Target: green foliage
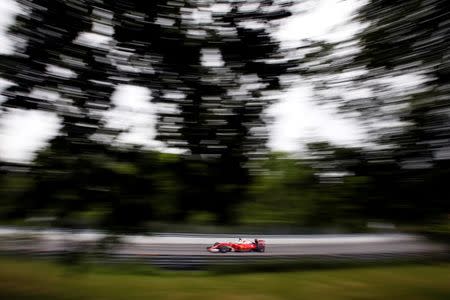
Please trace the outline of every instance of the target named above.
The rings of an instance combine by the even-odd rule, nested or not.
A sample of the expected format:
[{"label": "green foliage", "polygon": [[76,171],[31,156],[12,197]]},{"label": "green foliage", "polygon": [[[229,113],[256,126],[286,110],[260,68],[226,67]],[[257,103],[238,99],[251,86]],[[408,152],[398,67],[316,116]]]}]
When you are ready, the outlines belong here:
[{"label": "green foliage", "polygon": [[408,299],[412,300],[427,299],[448,299],[450,292],[448,281],[448,264],[393,266],[330,270],[322,270],[295,272],[279,272],[275,273],[257,272],[249,274],[216,274],[182,272],[170,273],[152,272],[152,268],[145,274],[127,274],[126,270],[90,270],[76,270],[42,262],[19,262],[1,260],[0,265],[0,298],[5,299],[85,299],[89,298],[104,299],[194,299],[304,299],[351,299],[355,298],[374,299]]},{"label": "green foliage", "polygon": [[249,224],[253,223],[260,224],[290,224],[305,225],[313,205],[314,187],[315,177],[312,169],[302,162],[288,157],[282,154],[274,154],[261,166],[264,171],[260,177],[252,184],[249,190],[249,196],[250,200],[242,206],[241,211],[242,222]]}]

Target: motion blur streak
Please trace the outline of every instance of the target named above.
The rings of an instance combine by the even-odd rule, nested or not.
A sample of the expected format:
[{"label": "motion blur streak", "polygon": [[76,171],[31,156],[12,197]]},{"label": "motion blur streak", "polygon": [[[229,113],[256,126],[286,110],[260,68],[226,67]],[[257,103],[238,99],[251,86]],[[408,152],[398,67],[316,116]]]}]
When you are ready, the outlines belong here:
[{"label": "motion blur streak", "polygon": [[[447,259],[450,228],[450,12],[446,0],[303,0],[152,0],[11,0],[0,5],[6,20],[0,22],[1,36],[0,76],[0,253],[62,258],[81,264],[84,259],[132,259],[146,257],[157,266],[215,265],[225,263],[245,265],[261,258],[264,262],[285,259],[290,262],[312,257],[324,262],[341,256],[348,260],[389,258],[395,261],[415,256],[426,260]],[[255,252],[208,253],[205,246],[241,237],[252,239]],[[281,131],[288,137],[306,137],[284,153],[275,135]],[[298,120],[314,124],[300,133],[295,125]],[[261,248],[256,239],[263,239],[267,248]],[[327,134],[317,131],[317,123]],[[279,120],[280,116],[289,116],[289,120]],[[409,298],[397,295],[385,298]]]},{"label": "motion blur streak", "polygon": [[433,243],[419,236],[403,234],[301,235],[274,235],[258,236],[266,241],[267,250],[262,253],[249,252],[213,253],[206,251],[205,247],[213,244],[218,241],[230,241],[235,242],[235,238],[225,235],[182,235],[170,233],[152,236],[132,235],[122,235],[105,249],[104,244],[108,240],[108,236],[103,233],[92,231],[69,232],[64,230],[23,230],[11,228],[2,228],[0,232],[0,250],[4,253],[20,253],[38,256],[54,256],[68,254],[74,255],[82,251],[86,257],[95,258],[102,257],[106,260],[130,260],[143,259],[159,266],[173,268],[192,268],[216,265],[239,264],[274,260],[295,261],[315,258],[327,262],[335,262],[337,258],[358,261],[382,261],[386,259],[401,258],[416,259],[447,258],[449,248],[445,244]]}]

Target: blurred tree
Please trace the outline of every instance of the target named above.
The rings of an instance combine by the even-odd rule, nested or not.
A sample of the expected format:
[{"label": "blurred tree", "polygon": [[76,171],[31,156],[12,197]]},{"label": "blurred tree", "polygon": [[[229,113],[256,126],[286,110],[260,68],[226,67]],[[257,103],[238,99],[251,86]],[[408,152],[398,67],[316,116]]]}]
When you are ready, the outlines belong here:
[{"label": "blurred tree", "polygon": [[57,114],[63,124],[59,133],[50,143],[50,147],[42,152],[36,159],[35,164],[32,168],[30,177],[34,177],[34,185],[21,198],[21,202],[13,215],[22,215],[31,210],[56,206],[56,215],[63,219],[72,211],[77,211],[87,206],[90,201],[94,201],[88,187],[95,168],[89,158],[101,154],[106,148],[91,139],[92,135],[99,132],[103,127],[103,112],[111,107],[111,94],[115,90],[110,78],[113,67],[108,57],[108,46],[89,42],[85,35],[89,33],[101,36],[95,29],[98,23],[107,23],[109,15],[99,13],[99,9],[93,5],[97,1],[71,0],[66,1],[28,0],[18,0],[23,11],[16,16],[16,22],[9,28],[9,33],[16,43],[15,53],[1,57],[2,71],[0,75],[14,84],[3,92],[7,99],[1,104],[5,112],[17,109],[28,109],[48,111]]},{"label": "blurred tree", "polygon": [[325,142],[309,144],[308,149],[308,158],[296,158],[291,155],[280,153],[272,154],[268,160],[263,164],[264,171],[252,185],[248,196],[250,200],[242,206],[242,222],[246,224],[271,225],[290,225],[300,226],[304,228],[327,229],[365,230],[368,220],[378,216],[376,211],[366,209],[371,205],[380,205],[376,198],[371,195],[374,189],[371,176],[367,175],[367,166],[368,162],[361,149],[338,147]]},{"label": "blurred tree", "polygon": [[400,1],[370,0],[361,7],[354,18],[362,24],[361,30],[352,38],[332,45],[331,50],[322,54],[324,62],[320,71],[322,78],[315,77],[316,96],[337,105],[342,111],[350,116],[357,116],[366,125],[376,146],[363,150],[367,172],[374,187],[371,193],[378,200],[369,202],[368,207],[378,216],[405,222],[431,220],[441,216],[447,217],[450,208],[447,200],[448,190],[444,183],[448,178],[448,162],[450,158],[449,113],[449,73],[450,69],[449,42],[448,1],[430,1],[414,0]]},{"label": "blurred tree", "polygon": [[[128,82],[147,87],[152,91],[154,101],[168,108],[160,114],[157,137],[168,145],[184,151],[183,158],[176,165],[180,191],[177,218],[184,219],[190,210],[207,210],[217,214],[219,222],[229,222],[232,218],[233,207],[242,200],[243,192],[250,180],[248,161],[266,154],[267,131],[262,114],[264,110],[276,97],[275,93],[282,88],[279,77],[294,65],[271,35],[279,20],[290,15],[290,1],[220,1],[214,4],[201,1],[71,0],[67,1],[19,0],[24,10],[9,31],[17,44],[16,54],[2,57],[2,76],[15,84],[5,91],[6,99],[2,106],[8,109],[35,109],[56,112],[64,124],[60,133],[51,143],[51,147],[35,161],[40,203],[59,201],[66,211],[83,206],[92,196],[83,194],[92,170],[98,170],[92,159],[108,149],[94,138],[111,141],[101,135],[116,135],[104,127],[103,112],[111,108],[111,96],[116,84]],[[95,179],[113,176],[101,171]],[[55,186],[57,182],[63,194],[56,193]],[[65,175],[46,176],[46,172]],[[119,182],[111,180],[111,189]]]},{"label": "blurred tree", "polygon": [[9,164],[3,167],[4,173],[0,174],[1,194],[5,196],[0,203],[0,216],[6,220],[37,216],[56,217],[53,225],[64,226],[100,227],[114,231],[128,231],[147,230],[146,224],[149,220],[166,221],[176,212],[175,199],[177,189],[173,171],[177,157],[139,149],[118,149],[97,145],[99,149],[73,157],[63,149],[59,153],[54,146],[50,146],[39,154],[31,168],[15,167]]},{"label": "blurred tree", "polygon": [[450,77],[450,30],[448,1],[426,1],[411,0],[407,1],[370,1],[360,10],[358,18],[369,25],[359,36],[362,50],[354,61],[363,62],[369,68],[382,75],[400,73],[421,74],[425,77],[424,90],[413,91],[405,100],[407,106],[398,116],[403,125],[400,131],[383,135],[383,143],[394,145],[392,155],[401,168],[397,174],[397,199],[399,207],[396,215],[404,219],[428,219],[447,214],[450,210],[447,199],[449,194],[448,189],[444,183],[448,180],[449,167],[450,135],[449,129]]},{"label": "blurred tree", "polygon": [[[266,154],[267,131],[262,111],[274,100],[273,93],[280,90],[279,76],[286,73],[292,64],[271,35],[277,21],[290,15],[288,9],[291,4],[286,1],[218,1],[214,4],[202,1],[154,1],[146,3],[139,1],[109,1],[114,4],[115,20],[114,36],[120,49],[119,64],[125,65],[131,61],[137,68],[126,73],[137,84],[150,88],[153,93],[153,101],[170,108],[159,114],[158,138],[169,146],[180,149],[183,153],[177,169],[181,186],[179,200],[179,213],[176,218],[182,221],[191,210],[207,210],[216,214],[219,222],[233,221],[232,215],[234,206],[242,201],[245,189],[250,180],[248,161]],[[250,3],[253,9],[245,9]]]},{"label": "blurred tree", "polygon": [[[108,60],[106,48],[92,46],[81,38],[82,34],[90,32],[93,25],[92,17],[95,13],[92,6],[88,6],[88,1],[76,0],[63,1],[31,0],[20,0],[19,3],[24,11],[17,16],[16,21],[8,31],[16,43],[16,50],[14,54],[2,57],[2,76],[14,84],[4,92],[6,99],[2,104],[3,108],[48,110],[56,113],[61,117],[63,125],[61,132],[71,151],[83,151],[80,143],[85,143],[89,136],[99,128],[102,111],[110,107],[110,97],[114,89],[109,79],[111,64]],[[56,100],[51,96],[56,95]]]},{"label": "blurred tree", "polygon": [[[372,174],[369,169],[367,154],[361,148],[336,146],[325,142],[317,142],[308,145],[309,158],[305,161],[311,166],[319,180],[316,205],[317,209],[314,213],[314,219],[316,223],[325,222],[341,226],[347,226],[351,228],[361,230],[366,226],[368,219],[375,217],[377,211],[368,209],[373,203],[375,199],[372,194],[374,189]],[[381,204],[375,200],[376,205]]]},{"label": "blurred tree", "polygon": [[240,212],[240,219],[244,224],[261,225],[294,225],[309,226],[314,218],[313,214],[317,203],[317,193],[318,178],[314,173],[314,171],[305,161],[294,158],[285,153],[272,153],[264,162],[261,167],[264,171],[254,180],[248,192],[248,196],[249,200],[242,204]]}]

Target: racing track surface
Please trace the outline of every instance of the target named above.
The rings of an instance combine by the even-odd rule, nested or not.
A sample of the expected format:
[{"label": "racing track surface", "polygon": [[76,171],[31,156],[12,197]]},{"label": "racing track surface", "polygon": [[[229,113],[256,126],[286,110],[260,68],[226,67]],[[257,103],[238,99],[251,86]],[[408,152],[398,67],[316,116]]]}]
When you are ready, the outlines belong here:
[{"label": "racing track surface", "polygon": [[210,253],[206,251],[207,244],[186,244],[181,246],[172,244],[146,245],[124,245],[113,251],[114,254],[131,255],[193,255],[200,256],[246,256],[250,255],[263,256],[303,255],[326,255],[349,254],[395,253],[427,253],[443,251],[445,248],[441,245],[432,244],[420,242],[383,242],[385,243],[344,244],[335,244],[331,245],[327,244],[299,244],[295,245],[289,244],[276,244],[268,245],[265,253],[260,253],[252,252],[248,253],[238,252],[232,252],[224,254],[216,253]]},{"label": "racing track surface", "polygon": [[[208,253],[205,248],[217,241],[235,241],[237,236],[221,235],[191,235],[163,234],[151,236],[121,236],[121,243],[103,252],[109,259],[119,260],[143,259],[153,264],[165,267],[182,268],[189,268],[210,265],[245,263],[264,261],[276,259],[287,261],[311,258],[323,260],[345,259],[351,261],[357,259],[376,260],[390,258],[407,258],[448,257],[449,249],[447,245],[432,242],[420,236],[396,233],[386,234],[323,235],[265,236],[256,236],[266,240],[266,253]],[[10,253],[22,253],[36,255],[56,255],[70,251],[92,251],[99,240],[105,236],[100,233],[91,231],[79,232],[71,232],[54,230],[36,231],[0,228],[0,251]],[[240,237],[251,240],[255,237],[240,235]]]}]

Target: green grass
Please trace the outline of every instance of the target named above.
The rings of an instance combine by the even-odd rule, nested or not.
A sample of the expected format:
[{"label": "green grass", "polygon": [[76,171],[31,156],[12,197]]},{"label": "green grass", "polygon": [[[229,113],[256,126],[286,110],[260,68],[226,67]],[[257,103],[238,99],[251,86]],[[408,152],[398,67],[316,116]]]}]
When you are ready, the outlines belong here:
[{"label": "green grass", "polygon": [[48,299],[93,299],[97,300],[134,299],[156,300],[161,299],[212,299],[216,300],[261,299],[265,300],[272,299],[392,299],[396,300],[439,299],[450,299],[450,264],[410,265],[389,267],[385,266],[365,268],[269,273],[255,273],[234,275],[230,274],[224,275],[212,274],[205,272],[158,272],[140,275],[120,271],[121,265],[110,268],[108,272],[101,272],[95,268],[85,271],[47,262],[11,260],[0,259],[0,299],[29,299],[33,300]]}]

